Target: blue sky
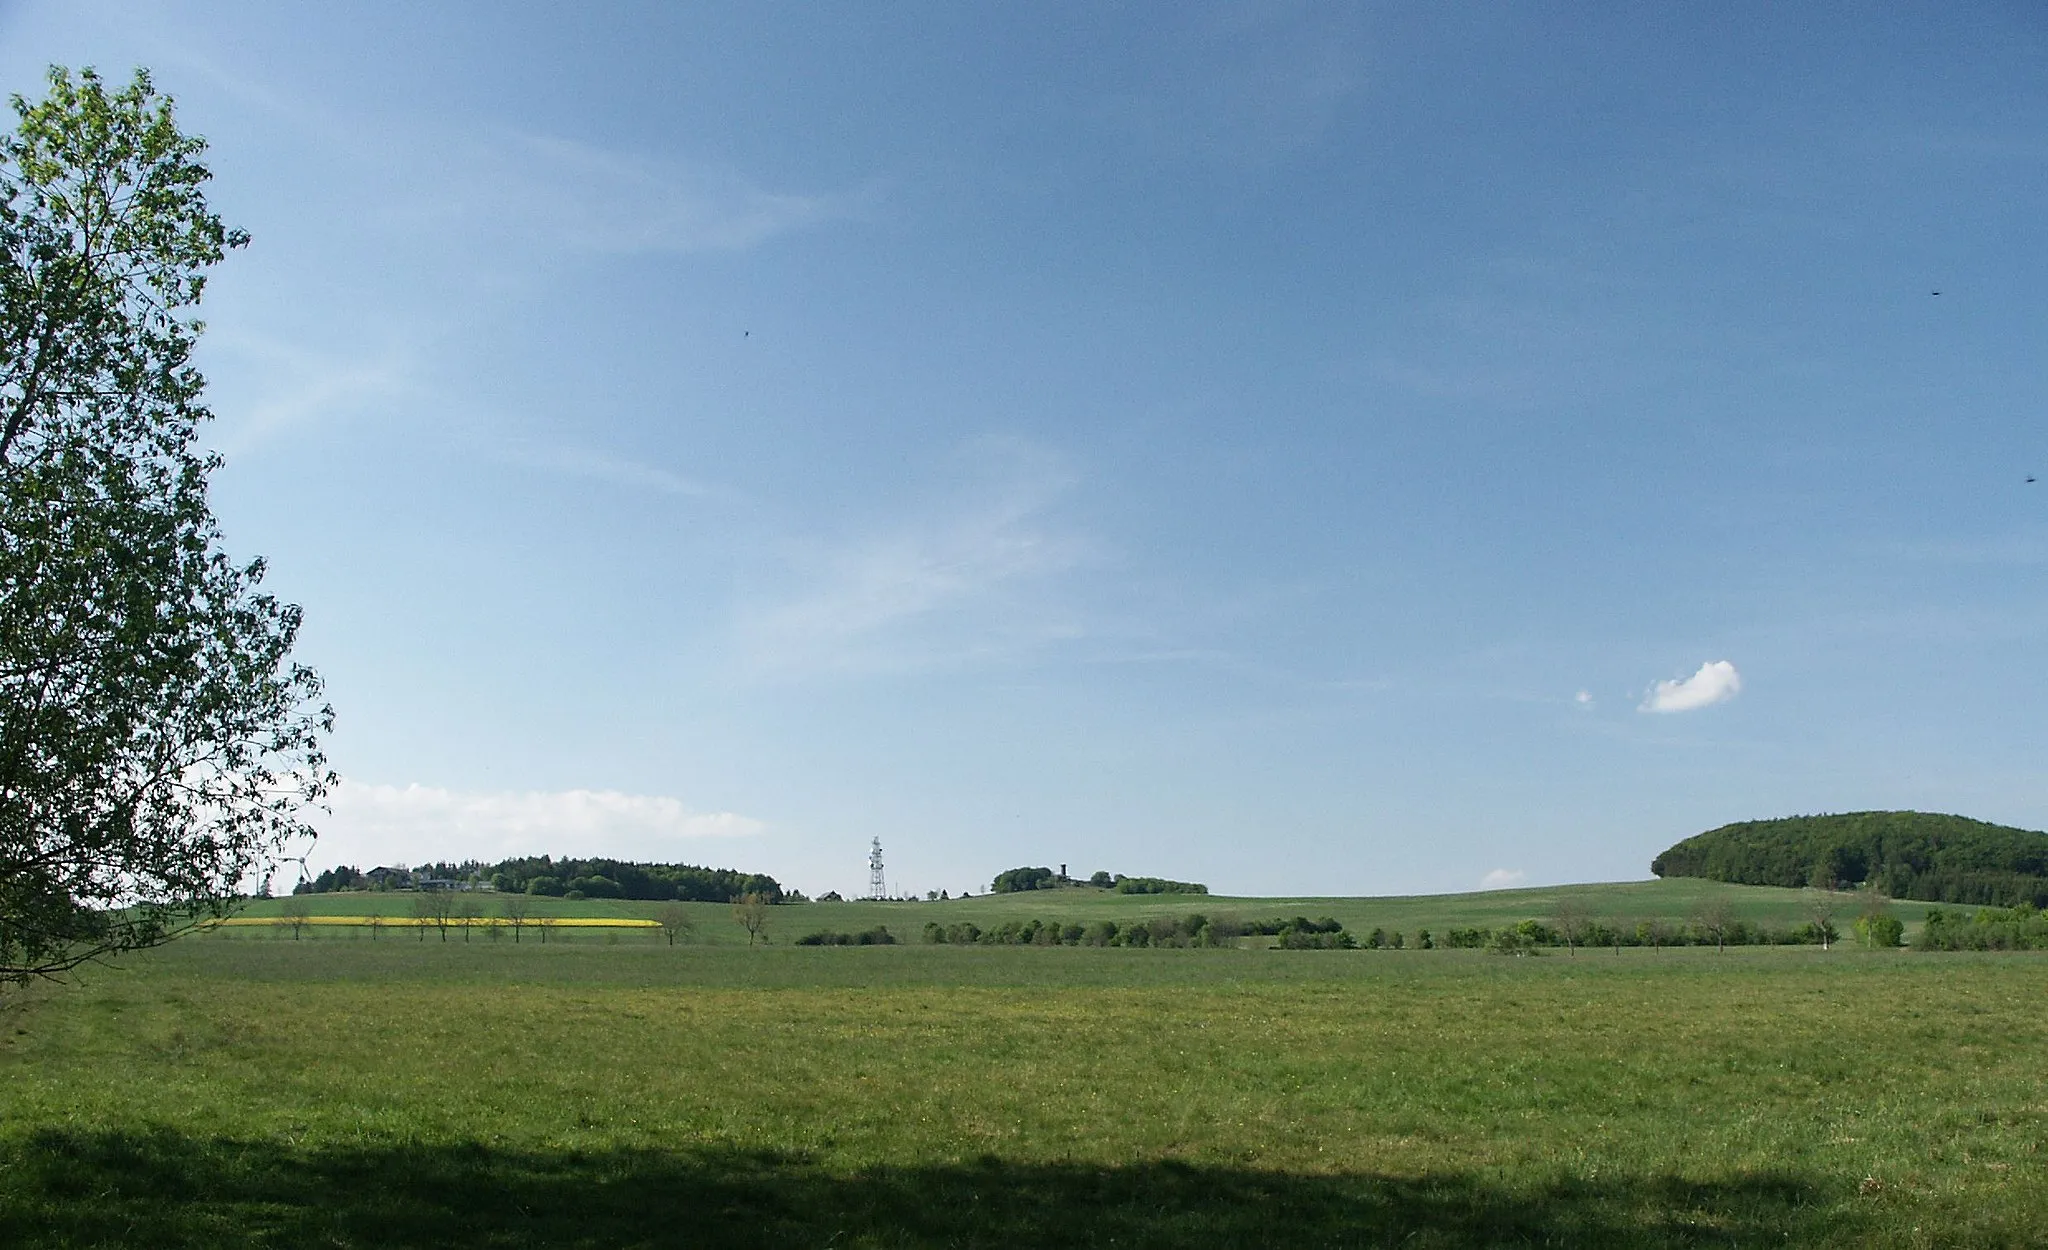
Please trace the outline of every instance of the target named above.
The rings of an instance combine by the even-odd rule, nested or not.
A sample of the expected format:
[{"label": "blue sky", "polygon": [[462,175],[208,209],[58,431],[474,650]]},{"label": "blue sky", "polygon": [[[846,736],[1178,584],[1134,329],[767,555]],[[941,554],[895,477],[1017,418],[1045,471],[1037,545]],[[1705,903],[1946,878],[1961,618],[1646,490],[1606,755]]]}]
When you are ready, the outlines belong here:
[{"label": "blue sky", "polygon": [[894,889],[960,891],[1020,863],[1194,878],[1233,894],[1400,893],[1641,876],[1664,845],[1730,819],[1906,806],[2047,827],[2048,482],[2048,317],[2048,24],[2038,6],[1125,4],[191,5],[13,3],[0,8],[0,78],[34,96],[44,65],[148,66],[213,150],[215,207],[255,237],[214,279],[203,359],[227,464],[215,495],[233,550],[270,557],[273,588],[307,609],[300,654],[329,680],[344,784],[311,865],[567,851],[767,870],[810,892],[864,888],[868,839],[883,839]]}]

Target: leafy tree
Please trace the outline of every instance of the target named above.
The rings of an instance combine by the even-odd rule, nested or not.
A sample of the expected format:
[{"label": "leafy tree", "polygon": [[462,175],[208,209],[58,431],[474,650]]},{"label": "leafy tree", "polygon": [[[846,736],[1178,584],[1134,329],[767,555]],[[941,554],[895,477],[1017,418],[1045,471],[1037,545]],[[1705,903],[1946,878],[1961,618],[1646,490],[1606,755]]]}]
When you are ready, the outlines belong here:
[{"label": "leafy tree", "polygon": [[670,903],[660,908],[656,918],[669,945],[674,946],[679,940],[687,941],[694,932],[695,924],[686,906],[680,903]]},{"label": "leafy tree", "polygon": [[[418,939],[423,942],[428,928],[442,921],[448,902],[447,894],[423,890],[414,895],[412,901],[412,916]],[[447,940],[443,929],[443,941]]]},{"label": "leafy tree", "polygon": [[528,925],[531,913],[531,902],[529,896],[518,894],[510,894],[502,897],[500,903],[502,913],[513,933],[515,944],[519,944],[523,929]]},{"label": "leafy tree", "polygon": [[210,268],[246,240],[207,208],[203,140],[183,134],[146,72],[114,92],[94,73],[51,69],[44,101],[13,100],[16,130],[0,138],[0,984],[56,976],[82,962],[158,943],[232,909],[245,881],[264,878],[313,836],[300,814],[332,785],[321,742],[333,723],[316,674],[290,661],[301,612],[261,592],[262,561],[236,565],[223,551],[207,488],[219,458],[198,449],[203,378],[190,362],[202,324],[194,316]]},{"label": "leafy tree", "polygon": [[1859,942],[1866,947],[1878,949],[1890,949],[1901,945],[1904,926],[1896,917],[1885,913],[1859,916],[1853,927]]},{"label": "leafy tree", "polygon": [[1559,900],[1553,911],[1553,918],[1556,935],[1564,942],[1570,955],[1575,955],[1577,946],[1584,937],[1589,923],[1589,916],[1585,907],[1578,899],[1569,896]]},{"label": "leafy tree", "polygon": [[1701,904],[1695,915],[1695,925],[1702,934],[1713,940],[1718,951],[1724,952],[1731,929],[1735,923],[1733,903],[1725,897],[1716,897]]},{"label": "leafy tree", "polygon": [[1095,871],[1088,880],[1088,884],[1094,887],[1106,889],[1110,888],[1114,885],[1114,881],[1110,873],[1106,871]]},{"label": "leafy tree", "polygon": [[1829,949],[1836,934],[1832,921],[1840,903],[1839,897],[1830,889],[1816,887],[1808,890],[1803,899],[1803,908],[1808,917],[1811,930],[1818,935],[1818,939],[1824,950]]},{"label": "leafy tree", "polygon": [[276,923],[281,927],[289,929],[294,940],[299,940],[310,919],[312,907],[304,895],[295,894],[284,899],[281,905]]},{"label": "leafy tree", "polygon": [[759,940],[764,942],[769,919],[769,901],[763,894],[750,892],[732,900],[733,917],[747,933],[750,948]]},{"label": "leafy tree", "polygon": [[454,919],[459,922],[463,932],[465,943],[470,941],[472,931],[483,914],[482,903],[471,894],[466,893],[453,902],[452,912]]}]

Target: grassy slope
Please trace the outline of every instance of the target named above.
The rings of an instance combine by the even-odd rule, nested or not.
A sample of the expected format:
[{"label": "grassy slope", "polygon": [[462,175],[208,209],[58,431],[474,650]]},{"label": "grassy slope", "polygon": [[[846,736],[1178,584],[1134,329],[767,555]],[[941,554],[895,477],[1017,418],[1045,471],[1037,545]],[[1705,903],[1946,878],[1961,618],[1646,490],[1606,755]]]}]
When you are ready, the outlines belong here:
[{"label": "grassy slope", "polygon": [[1571,1244],[2024,1245],[2048,1201],[2048,1111],[2037,1076],[2048,1055],[2048,959],[1801,950],[1630,952],[1517,960],[1464,952],[1328,953],[910,948],[823,950],[194,940],[91,974],[83,985],[0,999],[0,1245],[676,1245],[892,1246],[1047,1244],[1165,1246]]},{"label": "grassy slope", "polygon": [[[971,922],[986,928],[1008,920],[1057,919],[1063,922],[1197,912],[1254,919],[1284,916],[1335,917],[1361,935],[1378,926],[1412,935],[1425,926],[1440,934],[1450,927],[1499,925],[1549,917],[1568,898],[1596,917],[1684,921],[1705,901],[1723,896],[1733,901],[1738,918],[1783,928],[1807,921],[1804,891],[1733,885],[1691,878],[1509,890],[1469,894],[1371,898],[1236,898],[1223,896],[1121,895],[1086,887],[920,903],[797,903],[773,909],[769,936],[780,943],[819,929],[854,933],[881,924],[901,939],[916,941],[925,923]],[[405,894],[328,894],[311,898],[317,914],[410,916],[412,896]],[[653,917],[663,905],[620,901],[535,899],[535,914]],[[744,945],[746,939],[723,904],[690,904],[699,942]],[[1912,929],[1932,904],[1900,902],[1891,908]],[[1842,895],[1835,924],[1846,931],[1854,913],[1855,899]],[[274,899],[251,904],[246,916],[275,915],[282,903]],[[322,934],[319,940],[368,940],[364,934]],[[498,909],[495,895],[478,895],[488,915]],[[651,935],[622,938],[635,942],[660,940]],[[601,941],[594,936],[577,936],[576,941]]]}]

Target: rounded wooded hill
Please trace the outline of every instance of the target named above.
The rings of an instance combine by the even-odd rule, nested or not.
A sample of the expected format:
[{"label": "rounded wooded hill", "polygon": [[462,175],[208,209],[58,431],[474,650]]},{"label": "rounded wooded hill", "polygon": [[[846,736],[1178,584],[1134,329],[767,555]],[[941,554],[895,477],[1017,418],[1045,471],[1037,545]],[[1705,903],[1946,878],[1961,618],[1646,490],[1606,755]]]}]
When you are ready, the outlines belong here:
[{"label": "rounded wooded hill", "polygon": [[1691,877],[1746,884],[1796,887],[1817,884],[1849,889],[1867,883],[1893,898],[2006,906],[2025,903],[2048,908],[2048,834],[1950,815],[1904,811],[1879,811],[1792,817],[1730,824],[1685,839],[1654,858],[1650,868],[1658,877]]}]

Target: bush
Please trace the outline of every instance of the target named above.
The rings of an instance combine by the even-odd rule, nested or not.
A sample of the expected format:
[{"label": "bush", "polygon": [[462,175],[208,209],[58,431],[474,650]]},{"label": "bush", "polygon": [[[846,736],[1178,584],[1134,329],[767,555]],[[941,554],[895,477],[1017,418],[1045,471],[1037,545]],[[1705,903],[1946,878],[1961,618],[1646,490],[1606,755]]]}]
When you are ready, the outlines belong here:
[{"label": "bush", "polygon": [[1307,929],[1294,928],[1290,926],[1279,935],[1279,948],[1289,950],[1334,949],[1357,949],[1358,943],[1352,935],[1341,929],[1333,933]]},{"label": "bush", "polygon": [[992,891],[998,894],[1031,890],[1053,888],[1055,883],[1054,872],[1048,867],[1018,867],[998,874],[992,884]]},{"label": "bush", "polygon": [[1900,946],[1904,927],[1902,922],[1892,915],[1881,913],[1860,917],[1854,924],[1854,931],[1859,942],[1868,948],[1887,949]]},{"label": "bush", "polygon": [[2009,909],[1989,908],[1968,914],[1936,908],[1928,911],[1924,926],[1915,939],[1915,948],[1923,950],[2029,950],[2048,949],[2048,916],[2029,905],[2022,904]]},{"label": "bush", "polygon": [[[805,946],[848,946],[889,945],[896,944],[896,938],[888,932],[885,926],[878,926],[856,934],[827,931],[818,931],[798,938],[795,944]],[[931,933],[937,926],[929,924],[925,927],[927,940],[932,940]]]}]

